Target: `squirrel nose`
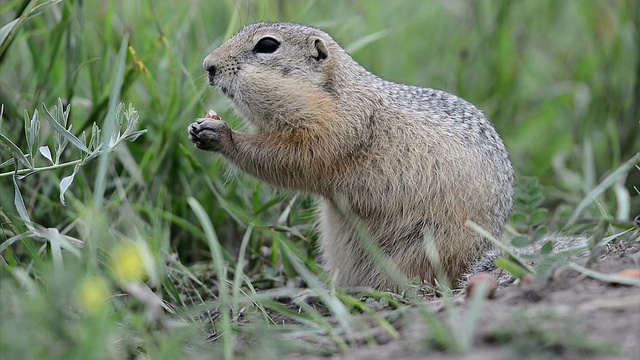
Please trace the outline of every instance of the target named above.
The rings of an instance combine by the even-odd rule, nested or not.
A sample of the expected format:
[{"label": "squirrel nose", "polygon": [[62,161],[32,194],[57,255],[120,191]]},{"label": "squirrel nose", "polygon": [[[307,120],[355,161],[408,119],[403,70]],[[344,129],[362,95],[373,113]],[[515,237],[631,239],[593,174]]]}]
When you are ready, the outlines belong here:
[{"label": "squirrel nose", "polygon": [[214,65],[210,64],[205,66],[205,70],[208,72],[210,77],[213,77],[215,75],[216,71],[216,67]]},{"label": "squirrel nose", "polygon": [[207,56],[204,60],[203,64],[203,68],[209,73],[209,77],[213,77],[214,76],[216,72],[216,68],[212,61],[210,60],[210,56]]}]

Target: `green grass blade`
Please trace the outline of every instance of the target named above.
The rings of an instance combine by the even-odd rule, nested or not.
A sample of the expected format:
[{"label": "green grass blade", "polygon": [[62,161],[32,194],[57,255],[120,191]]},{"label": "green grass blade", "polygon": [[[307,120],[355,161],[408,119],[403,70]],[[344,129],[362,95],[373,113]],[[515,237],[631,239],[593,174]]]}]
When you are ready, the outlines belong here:
[{"label": "green grass blade", "polygon": [[94,194],[94,204],[99,210],[102,206],[106,185],[106,177],[109,153],[108,152],[110,139],[115,128],[117,108],[120,101],[121,91],[125,75],[127,54],[128,39],[128,35],[124,35],[117,58],[117,65],[108,105],[108,111],[102,131],[102,152],[99,157]]},{"label": "green grass blade", "polygon": [[495,261],[495,265],[501,269],[506,271],[520,280],[530,273],[525,269],[521,267],[518,263],[514,262],[507,258],[501,257]]},{"label": "green grass blade", "polygon": [[186,200],[203,227],[210,250],[216,271],[216,275],[219,286],[219,297],[220,303],[225,304],[220,306],[222,317],[220,332],[222,337],[224,356],[226,360],[232,359],[233,355],[233,342],[231,330],[231,325],[228,302],[230,297],[226,277],[226,272],[224,266],[222,249],[212,224],[206,212],[200,203],[195,199],[190,197]]},{"label": "green grass blade", "polygon": [[590,191],[578,205],[564,227],[565,229],[571,227],[576,222],[582,211],[594,201],[596,197],[615,184],[615,182],[637,164],[640,159],[640,153],[636,153],[636,155],[632,157],[620,166],[610,174],[599,184]]},{"label": "green grass blade", "polygon": [[235,320],[237,317],[238,306],[235,300],[238,298],[240,290],[244,276],[244,261],[247,247],[253,231],[253,225],[249,225],[246,231],[241,244],[238,257],[234,271],[233,289],[232,296],[233,309],[234,313],[232,318]]},{"label": "green grass blade", "polygon": [[578,272],[595,279],[601,281],[621,284],[633,286],[640,286],[640,280],[638,279],[607,274],[588,269],[576,263],[571,262],[566,265],[570,268]]},{"label": "green grass blade", "polygon": [[293,266],[298,274],[309,286],[327,306],[342,328],[349,340],[353,337],[353,331],[351,327],[351,317],[349,312],[341,301],[336,296],[329,293],[318,278],[308,270],[298,257],[294,253],[291,243],[277,232],[281,246],[282,256],[287,258]]},{"label": "green grass blade", "polygon": [[21,26],[22,26],[34,9],[37,4],[39,0],[31,0],[28,4],[24,9],[19,17],[0,28],[0,65],[3,61],[4,55]]},{"label": "green grass blade", "polygon": [[352,54],[364,48],[368,45],[385,37],[389,34],[389,30],[385,29],[378,31],[362,37],[345,47],[346,51]]}]

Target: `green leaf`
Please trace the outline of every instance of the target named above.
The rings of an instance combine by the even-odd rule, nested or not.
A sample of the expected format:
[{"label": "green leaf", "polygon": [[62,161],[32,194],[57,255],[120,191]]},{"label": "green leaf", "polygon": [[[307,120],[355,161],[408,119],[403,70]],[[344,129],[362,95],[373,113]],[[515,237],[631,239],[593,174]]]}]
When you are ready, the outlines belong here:
[{"label": "green leaf", "polygon": [[523,248],[528,246],[531,245],[532,241],[528,238],[524,236],[517,236],[513,238],[512,237],[511,242],[512,246],[519,248]]},{"label": "green leaf", "polygon": [[23,7],[23,10],[19,17],[8,23],[0,28],[0,59],[2,59],[9,46],[21,27],[29,17],[34,15],[38,10],[47,6],[54,5],[63,0],[50,0],[38,5],[39,0],[30,0],[27,5]]},{"label": "green leaf", "polygon": [[538,263],[535,268],[536,274],[536,278],[540,284],[544,284],[548,281],[554,270],[566,262],[567,258],[566,256],[551,255],[547,255],[542,258]]},{"label": "green leaf", "polygon": [[520,280],[530,273],[529,271],[511,260],[504,257],[500,257],[500,258],[496,260],[495,265],[500,268],[506,271],[515,277]]},{"label": "green leaf", "polygon": [[535,177],[524,177],[519,180],[516,188],[515,205],[516,208],[527,214],[531,213],[541,205],[544,199],[542,192],[542,188],[540,185],[539,180]]},{"label": "green leaf", "polygon": [[43,157],[44,157],[51,162],[52,166],[54,163],[52,157],[51,152],[48,146],[45,145],[38,148],[38,150]]},{"label": "green leaf", "polygon": [[24,165],[29,169],[33,169],[33,167],[29,161],[26,156],[11,140],[4,135],[0,133],[0,143],[4,144],[12,154],[14,158]]},{"label": "green leaf", "polygon": [[542,223],[546,218],[548,214],[548,210],[544,208],[539,208],[532,213],[529,218],[529,225],[532,226],[536,226]]},{"label": "green leaf", "polygon": [[83,143],[74,135],[57,121],[49,112],[44,103],[43,102],[42,107],[46,118],[55,131],[61,135],[72,144],[79,149],[88,154],[90,151],[84,143]]},{"label": "green leaf", "polygon": [[0,164],[0,169],[7,167],[14,164],[14,158],[11,158],[1,163]]},{"label": "green leaf", "polygon": [[472,221],[468,220],[465,222],[465,226],[466,226],[482,236],[488,240],[496,246],[501,250],[509,257],[511,261],[516,262],[521,267],[525,269],[530,273],[534,274],[534,270],[529,266],[521,259],[516,255],[513,252],[510,248],[500,241],[498,240],[487,231]]},{"label": "green leaf", "polygon": [[14,177],[12,177],[14,185],[15,194],[14,198],[14,202],[17,211],[20,217],[28,228],[32,231],[34,229],[29,216],[22,196],[17,183],[15,175]]},{"label": "green leaf", "polygon": [[511,218],[513,223],[518,226],[525,227],[528,225],[527,216],[522,213],[518,211],[515,211],[512,216]]},{"label": "green leaf", "polygon": [[91,136],[89,142],[89,147],[91,150],[95,150],[99,147],[100,143],[100,130],[96,123],[93,123],[92,127]]},{"label": "green leaf", "polygon": [[76,164],[73,173],[69,176],[63,178],[60,183],[60,200],[63,206],[66,206],[65,199],[64,195],[73,182],[74,178],[78,171],[80,167],[80,164]]},{"label": "green leaf", "polygon": [[37,110],[35,111],[32,119],[30,119],[27,111],[25,109],[24,114],[24,126],[25,136],[27,143],[27,149],[28,153],[33,157],[35,153],[35,148],[38,144],[37,145],[38,140],[36,138],[36,134],[39,134],[39,121],[37,121]]},{"label": "green leaf", "polygon": [[549,254],[552,252],[553,248],[553,243],[550,239],[549,241],[545,242],[541,248],[540,250],[540,254],[544,255]]},{"label": "green leaf", "polygon": [[541,226],[537,228],[533,236],[534,241],[536,241],[542,239],[548,232],[548,227],[546,226]]},{"label": "green leaf", "polygon": [[[5,46],[8,46],[9,41],[7,41],[7,39],[14,29],[15,29],[22,19],[18,18],[8,23],[1,28],[0,29],[0,53],[1,55],[3,51],[2,51]],[[37,2],[35,1],[31,1],[35,3]],[[7,45],[4,44],[6,43]]]},{"label": "green leaf", "polygon": [[85,164],[90,162],[94,160],[100,155],[101,151],[99,149],[95,149],[97,150],[94,150],[84,158],[82,160],[82,164]]},{"label": "green leaf", "polygon": [[40,124],[39,115],[36,109],[31,120],[30,132],[31,142],[29,149],[30,153],[33,157],[36,153],[36,149],[40,143]]},{"label": "green leaf", "polygon": [[527,209],[530,210],[527,212],[531,212],[538,208],[542,204],[544,200],[544,196],[541,194],[537,194],[532,196],[528,199]]},{"label": "green leaf", "polygon": [[132,132],[123,138],[123,140],[130,141],[134,141],[140,136],[146,133],[148,131],[145,129],[143,130],[141,130]]},{"label": "green leaf", "polygon": [[514,200],[514,207],[519,210],[517,211],[527,212],[528,203],[528,199],[524,199],[520,196],[516,196]]},{"label": "green leaf", "polygon": [[[84,130],[80,135],[79,139],[83,144],[87,144],[87,138],[86,133]],[[88,146],[87,148],[89,148]]]}]

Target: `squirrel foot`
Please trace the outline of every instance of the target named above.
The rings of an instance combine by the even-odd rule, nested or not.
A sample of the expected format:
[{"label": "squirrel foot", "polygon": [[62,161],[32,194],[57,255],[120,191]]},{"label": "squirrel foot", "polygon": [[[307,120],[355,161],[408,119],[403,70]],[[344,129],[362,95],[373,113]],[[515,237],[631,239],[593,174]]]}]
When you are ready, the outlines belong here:
[{"label": "squirrel foot", "polygon": [[221,151],[231,138],[231,129],[225,122],[208,118],[203,118],[191,123],[188,128],[189,140],[195,144],[199,149],[212,151],[216,152]]}]

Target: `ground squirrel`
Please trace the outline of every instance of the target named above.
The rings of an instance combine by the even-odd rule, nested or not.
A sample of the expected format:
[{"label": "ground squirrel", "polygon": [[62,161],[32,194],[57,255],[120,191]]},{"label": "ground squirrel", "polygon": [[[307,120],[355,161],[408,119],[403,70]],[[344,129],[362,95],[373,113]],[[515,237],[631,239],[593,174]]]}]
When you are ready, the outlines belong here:
[{"label": "ground squirrel", "polygon": [[[276,187],[313,194],[319,201],[318,225],[323,265],[338,287],[369,286],[379,289],[397,289],[397,285],[370,254],[354,224],[356,220],[393,265],[409,279],[420,278],[431,282],[442,268],[451,281],[459,279],[488,246],[486,241],[464,225],[468,219],[476,222],[496,237],[501,234],[512,207],[514,174],[503,142],[483,113],[467,101],[443,91],[398,84],[383,80],[365,69],[354,60],[326,32],[307,26],[288,23],[258,23],[247,26],[205,58],[204,65],[211,85],[221,90],[231,101],[236,110],[256,130],[251,133],[234,132],[221,120],[198,119],[188,127],[189,138],[198,148],[219,153],[241,170]],[[437,247],[441,268],[436,269],[428,250]]]}]

